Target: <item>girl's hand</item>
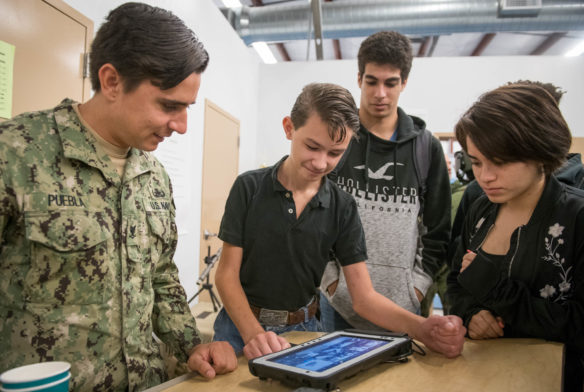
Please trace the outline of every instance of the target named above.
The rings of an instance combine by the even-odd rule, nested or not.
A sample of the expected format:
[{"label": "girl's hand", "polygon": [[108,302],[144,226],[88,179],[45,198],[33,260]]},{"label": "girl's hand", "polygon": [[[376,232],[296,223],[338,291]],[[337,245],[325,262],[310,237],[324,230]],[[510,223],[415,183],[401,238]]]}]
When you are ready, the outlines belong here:
[{"label": "girl's hand", "polygon": [[469,250],[467,250],[467,253],[463,256],[462,263],[461,267],[460,272],[461,273],[470,265],[476,256],[476,253],[473,252]]}]

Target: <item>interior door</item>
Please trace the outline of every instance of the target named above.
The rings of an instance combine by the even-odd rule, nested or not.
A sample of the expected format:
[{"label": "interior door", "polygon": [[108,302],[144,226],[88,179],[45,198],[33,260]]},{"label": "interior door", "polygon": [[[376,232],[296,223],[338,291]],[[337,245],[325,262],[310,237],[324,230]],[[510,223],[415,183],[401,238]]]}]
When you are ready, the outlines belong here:
[{"label": "interior door", "polygon": [[0,7],[0,39],[15,46],[12,110],[13,116],[23,112],[53,107],[66,97],[82,102],[88,99],[91,91],[89,80],[83,77],[83,61],[84,53],[89,52],[90,44],[93,37],[93,21],[60,0],[0,0]]},{"label": "interior door", "polygon": [[[222,242],[216,237],[224,210],[227,197],[238,172],[239,142],[239,132],[240,124],[239,120],[232,116],[210,101],[205,99],[204,142],[201,211],[201,230],[199,272],[204,271],[207,266],[204,261],[205,256],[215,254],[221,246]],[[208,293],[204,290],[198,298],[202,301],[211,301]],[[214,284],[214,275],[216,267],[211,270],[209,282]],[[215,287],[214,292],[218,294]]]},{"label": "interior door", "polygon": [[573,137],[570,152],[579,153],[583,155],[584,157],[584,137]]}]

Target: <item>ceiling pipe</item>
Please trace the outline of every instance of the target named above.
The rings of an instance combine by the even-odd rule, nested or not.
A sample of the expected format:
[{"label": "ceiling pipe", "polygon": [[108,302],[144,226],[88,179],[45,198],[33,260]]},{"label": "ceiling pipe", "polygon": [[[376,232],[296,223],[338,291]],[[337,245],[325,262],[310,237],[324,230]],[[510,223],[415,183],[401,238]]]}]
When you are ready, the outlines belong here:
[{"label": "ceiling pipe", "polygon": [[[440,35],[467,32],[493,33],[502,32],[559,31],[584,30],[584,2],[580,0],[543,0],[541,8],[536,16],[524,17],[502,16],[500,1],[492,0],[354,0],[352,1],[322,2],[322,17],[323,39],[334,39],[352,37],[364,37],[381,30],[395,30],[408,35]],[[257,41],[274,42],[306,39],[306,20],[311,17],[311,4],[305,0],[256,7],[243,6],[228,11],[228,19],[247,45]]]}]

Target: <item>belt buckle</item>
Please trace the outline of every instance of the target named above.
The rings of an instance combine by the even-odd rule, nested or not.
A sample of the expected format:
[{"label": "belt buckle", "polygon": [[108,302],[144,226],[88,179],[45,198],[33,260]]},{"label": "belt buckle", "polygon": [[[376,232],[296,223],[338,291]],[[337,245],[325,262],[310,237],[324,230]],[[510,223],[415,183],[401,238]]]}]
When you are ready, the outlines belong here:
[{"label": "belt buckle", "polygon": [[280,310],[273,310],[269,309],[261,308],[259,313],[258,320],[261,324],[272,326],[287,325],[288,319],[288,311]]}]

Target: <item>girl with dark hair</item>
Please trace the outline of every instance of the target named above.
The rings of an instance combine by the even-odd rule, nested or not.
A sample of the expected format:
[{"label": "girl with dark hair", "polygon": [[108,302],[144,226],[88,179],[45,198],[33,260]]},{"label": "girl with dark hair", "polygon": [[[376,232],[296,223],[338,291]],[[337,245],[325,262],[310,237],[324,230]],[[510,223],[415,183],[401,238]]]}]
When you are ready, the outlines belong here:
[{"label": "girl with dark hair", "polygon": [[570,131],[553,97],[541,86],[516,83],[500,87],[483,95],[462,117],[456,125],[456,137],[470,158],[475,178],[485,193],[472,206],[464,223],[461,242],[453,260],[453,269],[448,279],[448,297],[452,306],[451,313],[460,316],[468,329],[468,336],[476,340],[503,337],[532,337],[567,343],[564,390],[582,390],[582,364],[584,349],[584,192],[559,182],[553,173],[565,163],[571,143]]}]

